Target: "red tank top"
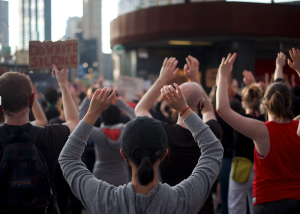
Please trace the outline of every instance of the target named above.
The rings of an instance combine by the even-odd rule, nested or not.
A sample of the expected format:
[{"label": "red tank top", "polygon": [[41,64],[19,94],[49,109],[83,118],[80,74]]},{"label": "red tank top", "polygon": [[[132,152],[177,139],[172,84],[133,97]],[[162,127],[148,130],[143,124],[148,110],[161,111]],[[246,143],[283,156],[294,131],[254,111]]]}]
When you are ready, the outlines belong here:
[{"label": "red tank top", "polygon": [[258,156],[256,148],[254,154],[254,160],[255,178],[253,184],[253,204],[257,204],[286,199],[300,199],[300,137],[297,135],[298,121],[293,120],[292,122],[283,124],[276,123],[271,121],[265,122],[270,136],[270,150],[267,156],[262,159]]}]

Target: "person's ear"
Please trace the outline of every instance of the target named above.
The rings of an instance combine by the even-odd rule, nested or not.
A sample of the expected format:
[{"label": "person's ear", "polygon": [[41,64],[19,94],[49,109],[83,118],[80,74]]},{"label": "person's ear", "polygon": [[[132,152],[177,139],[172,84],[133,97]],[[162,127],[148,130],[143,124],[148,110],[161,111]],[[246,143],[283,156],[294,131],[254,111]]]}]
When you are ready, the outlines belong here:
[{"label": "person's ear", "polygon": [[29,106],[31,108],[33,104],[35,97],[33,92],[30,97]]},{"label": "person's ear", "polygon": [[168,153],[168,149],[166,149],[166,150],[162,156],[162,160],[164,160]]},{"label": "person's ear", "polygon": [[121,154],[125,161],[127,161],[127,158],[123,149],[121,147],[120,151],[120,155]]}]

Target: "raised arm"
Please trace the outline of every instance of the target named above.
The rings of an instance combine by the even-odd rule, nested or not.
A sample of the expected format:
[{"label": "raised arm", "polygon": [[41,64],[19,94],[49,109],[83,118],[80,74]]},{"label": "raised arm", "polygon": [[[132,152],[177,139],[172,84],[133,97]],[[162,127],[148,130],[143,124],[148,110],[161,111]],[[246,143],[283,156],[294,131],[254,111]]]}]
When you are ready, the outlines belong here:
[{"label": "raised arm", "polygon": [[130,107],[127,105],[126,104],[124,101],[116,96],[113,100],[112,103],[113,104],[117,106],[120,110],[123,110],[130,119],[134,119],[136,117],[135,114],[134,110]]},{"label": "raised arm", "polygon": [[107,108],[113,98],[116,94],[116,88],[110,97],[108,97],[110,89],[104,88],[102,90],[98,89],[94,94],[87,113],[82,121],[78,125],[67,141],[59,157],[59,161],[64,177],[70,186],[72,191],[78,199],[79,198],[89,213],[96,213],[96,211],[100,213],[117,213],[121,212],[118,208],[118,203],[114,194],[114,186],[95,178],[82,161],[81,158],[83,152],[87,141],[98,115]]},{"label": "raised arm", "polygon": [[77,112],[77,108],[74,102],[68,89],[67,82],[68,84],[68,74],[69,70],[65,68],[60,70],[58,69],[56,65],[53,65],[52,75],[56,76],[58,83],[59,86],[61,90],[64,109],[63,108],[66,121],[67,122],[62,125],[67,125],[69,128],[71,134],[79,122],[78,114]]},{"label": "raised arm", "polygon": [[[47,118],[46,118],[45,114],[35,96],[35,99],[33,103],[32,110],[33,116],[34,114],[35,121],[31,121],[37,126],[45,126],[48,122]],[[27,74],[26,77],[29,81],[32,89],[32,92],[36,95],[38,95],[38,92],[36,86],[33,86],[31,79]]]},{"label": "raised arm", "polygon": [[290,56],[293,61],[292,62],[289,58],[288,60],[288,64],[292,69],[296,71],[299,77],[300,77],[300,52],[298,48],[297,51],[294,47],[293,49],[289,51]]},{"label": "raised arm", "polygon": [[[188,109],[180,116],[183,117],[185,123],[193,135],[201,150],[202,155],[200,157],[197,165],[193,171],[191,176],[187,179],[174,187],[181,197],[181,202],[185,204],[183,213],[191,213],[196,210],[200,210],[200,209],[206,200],[210,192],[211,188],[217,177],[220,171],[223,154],[223,149],[221,144],[205,123],[200,118],[197,114],[193,113],[191,109]],[[174,84],[176,92],[172,86],[165,86],[162,90],[163,97],[170,106],[179,112],[181,112],[188,107],[184,97],[177,84]],[[202,191],[198,191],[200,187]]]},{"label": "raised arm", "polygon": [[286,57],[284,53],[283,52],[279,52],[281,53],[278,53],[278,55],[276,59],[276,68],[274,74],[274,81],[276,81],[278,79],[284,79],[283,70],[284,65],[285,67],[286,61]]},{"label": "raised arm", "polygon": [[[199,61],[195,58],[191,56],[188,56],[186,59],[187,64],[185,64],[184,68],[184,72],[187,78],[194,82],[198,83],[201,88],[203,92],[205,97],[208,98],[208,97],[205,91],[202,86],[198,77],[199,69]],[[204,106],[201,112],[203,117],[203,121],[206,122],[210,120],[217,120],[215,114],[214,109],[210,100],[211,99],[205,99],[204,103]]]},{"label": "raised arm", "polygon": [[[296,71],[299,77],[300,77],[300,53],[299,49],[297,49],[293,48],[293,49],[289,51],[290,56],[293,61],[292,62],[289,58],[288,60],[288,64],[292,69]],[[298,129],[297,133],[299,137],[300,135],[300,125],[299,124]],[[300,121],[300,115],[295,118],[295,120],[296,120]]]},{"label": "raised arm", "polygon": [[137,105],[135,109],[135,112],[136,116],[145,116],[152,117],[149,111],[153,104],[156,100],[161,88],[174,78],[177,74],[179,70],[179,68],[175,69],[178,62],[176,59],[171,57],[172,58],[165,58],[163,65],[161,69],[159,77],[149,90],[146,93],[142,98]]},{"label": "raised arm", "polygon": [[79,105],[78,117],[79,115],[79,120],[82,120],[86,113],[89,107],[90,103],[90,100],[87,96],[82,102],[80,106]]},{"label": "raised arm", "polygon": [[269,141],[269,136],[267,128],[263,122],[253,119],[245,117],[233,111],[230,107],[227,89],[228,76],[229,76],[232,70],[235,59],[237,55],[235,52],[233,55],[229,54],[226,60],[223,57],[218,73],[219,73],[219,77],[217,90],[216,109],[218,114],[231,126],[236,130],[249,138],[254,140],[254,142],[259,153],[263,155],[267,155],[269,151],[270,146]]}]

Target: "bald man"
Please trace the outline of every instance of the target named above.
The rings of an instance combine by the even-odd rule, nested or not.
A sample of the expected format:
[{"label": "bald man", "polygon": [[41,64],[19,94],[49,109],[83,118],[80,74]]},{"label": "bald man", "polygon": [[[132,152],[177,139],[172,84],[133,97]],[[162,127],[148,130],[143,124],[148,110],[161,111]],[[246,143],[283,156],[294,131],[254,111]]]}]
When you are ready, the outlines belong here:
[{"label": "bald man", "polygon": [[[174,186],[190,176],[198,161],[201,154],[197,144],[194,140],[193,136],[184,123],[182,118],[178,114],[178,119],[176,124],[170,125],[162,122],[164,128],[168,137],[169,156],[166,160],[165,163],[160,165],[161,169],[161,174],[163,182],[169,184],[170,186]],[[213,107],[201,85],[198,76],[199,64],[198,60],[190,56],[186,59],[187,63],[184,68],[184,74],[192,81],[180,85],[180,89],[184,95],[189,107],[200,116],[201,114],[203,120],[210,128],[219,140],[220,139],[222,130],[216,119]],[[174,58],[166,58],[164,62],[158,79],[143,97],[137,105],[135,110],[136,116],[146,116],[151,117],[149,111],[156,99],[162,87],[170,87],[165,85],[171,82],[173,78],[177,75],[179,69],[175,69],[178,61]],[[198,213],[205,214],[213,214],[214,212],[212,193],[211,192],[206,201]]]}]

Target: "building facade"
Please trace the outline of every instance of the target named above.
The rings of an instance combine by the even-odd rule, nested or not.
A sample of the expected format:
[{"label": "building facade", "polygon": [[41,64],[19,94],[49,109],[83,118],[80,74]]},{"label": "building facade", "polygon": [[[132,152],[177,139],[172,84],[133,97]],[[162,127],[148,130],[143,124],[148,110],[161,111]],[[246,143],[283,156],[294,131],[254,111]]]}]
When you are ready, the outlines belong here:
[{"label": "building facade", "polygon": [[28,49],[29,41],[34,40],[46,41],[51,39],[51,0],[19,0],[19,45],[18,49]]},{"label": "building facade", "polygon": [[81,31],[81,22],[82,18],[78,17],[69,17],[69,19],[67,21],[65,37],[65,39],[77,39],[77,38],[76,34]]},{"label": "building facade", "polygon": [[[178,61],[178,68],[183,69],[185,63],[185,58],[189,55],[196,57],[200,62],[200,68],[202,85],[207,89],[213,86],[217,70],[223,56],[234,52],[238,53],[231,77],[236,79],[239,84],[243,84],[242,70],[249,70],[254,73],[258,81],[264,81],[265,73],[273,73],[275,69],[275,60],[278,52],[282,51],[289,57],[288,51],[293,47],[300,48],[300,30],[292,24],[287,24],[292,19],[294,24],[300,22],[300,5],[296,3],[282,4],[270,4],[235,2],[191,1],[187,3],[151,7],[142,10],[138,10],[119,16],[111,22],[111,32],[110,36],[111,48],[121,44],[125,48],[125,53],[114,57],[114,77],[121,75],[134,76],[146,79],[154,79],[158,76],[164,57],[176,57]],[[294,71],[285,65],[284,71],[290,79]],[[300,83],[297,78],[296,83]]]},{"label": "building facade", "polygon": [[8,1],[4,1],[0,0],[0,44],[3,46],[9,46],[9,3]]},{"label": "building facade", "polygon": [[98,64],[97,68],[93,68],[93,69],[95,76],[105,76],[106,67],[105,64],[105,57],[103,53],[102,52],[102,24],[101,26],[102,18],[101,12],[102,6],[102,1],[100,0],[84,0],[83,3],[83,7],[82,28],[82,35],[84,40],[97,39],[96,43],[97,45],[96,49],[97,53],[97,59],[96,63],[98,63]]}]

